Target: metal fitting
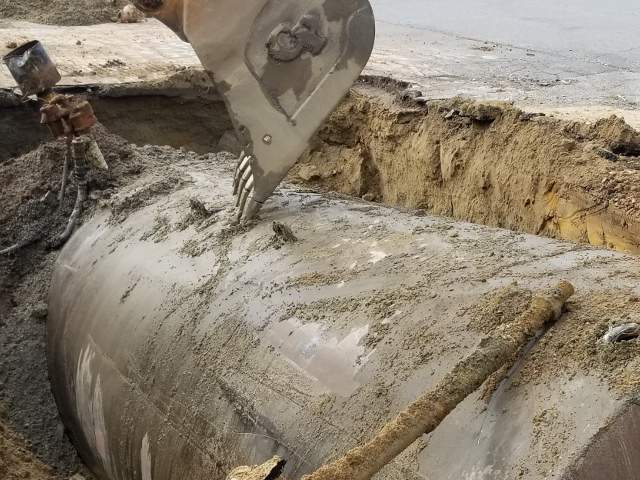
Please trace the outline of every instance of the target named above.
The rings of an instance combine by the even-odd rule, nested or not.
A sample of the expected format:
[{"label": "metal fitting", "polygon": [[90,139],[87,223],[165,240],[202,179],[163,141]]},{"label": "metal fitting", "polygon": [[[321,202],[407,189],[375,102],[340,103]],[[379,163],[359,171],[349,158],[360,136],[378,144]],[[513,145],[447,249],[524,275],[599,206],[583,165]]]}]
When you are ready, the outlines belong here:
[{"label": "metal fitting", "polygon": [[2,58],[18,85],[24,97],[36,94],[41,94],[51,90],[61,79],[61,76],[52,60],[49,57],[45,49],[39,41],[31,41],[17,48]]},{"label": "metal fitting", "polygon": [[83,101],[75,105],[69,117],[69,120],[75,133],[78,134],[84,134],[97,123],[97,119],[95,116],[92,106],[87,101]]}]

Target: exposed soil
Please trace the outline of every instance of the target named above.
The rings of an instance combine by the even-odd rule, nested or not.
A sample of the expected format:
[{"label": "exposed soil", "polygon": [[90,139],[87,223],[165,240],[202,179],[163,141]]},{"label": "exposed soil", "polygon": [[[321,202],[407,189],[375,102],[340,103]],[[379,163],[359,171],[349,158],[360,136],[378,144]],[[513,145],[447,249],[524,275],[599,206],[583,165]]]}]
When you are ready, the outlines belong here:
[{"label": "exposed soil", "polygon": [[129,2],[122,0],[0,0],[0,18],[29,21],[35,23],[62,25],[89,25],[114,21],[117,17],[118,11]]},{"label": "exposed soil", "polygon": [[[63,230],[74,203],[75,187],[72,181],[62,208],[54,202],[44,200],[47,193],[54,197],[59,185],[65,148],[64,142],[50,142],[33,151],[0,166],[0,181],[3,185],[0,202],[3,206],[0,216],[0,250],[21,241],[29,244],[14,255],[0,255],[0,349],[3,353],[0,359],[0,404],[7,426],[3,433],[3,449],[10,453],[2,461],[8,464],[14,477],[0,476],[4,478],[25,478],[20,467],[11,467],[13,463],[23,460],[30,464],[24,468],[36,478],[65,478],[78,471],[87,476],[75,450],[67,438],[49,387],[45,347],[48,290],[52,271],[58,251],[53,248],[56,238]],[[152,182],[136,196],[136,201],[117,207],[120,215],[142,205],[154,195],[169,191],[180,184],[179,179],[161,174],[163,161],[169,161],[159,148],[140,149],[141,154],[119,137],[107,133],[102,127],[97,126],[93,133],[110,166],[109,172],[92,172],[89,183],[90,198],[85,205],[85,217],[102,203],[108,202],[118,187],[133,181],[152,162],[158,171],[158,183]],[[14,430],[28,439],[30,449],[39,460],[32,463],[10,430]],[[40,461],[46,463],[50,470],[42,470]]]},{"label": "exposed soil", "polygon": [[[640,323],[640,298],[627,292],[612,291],[586,294],[579,292],[567,303],[565,314],[549,333],[543,336],[528,355],[532,358],[517,375],[517,382],[543,384],[556,376],[562,375],[568,368],[599,377],[612,387],[612,395],[626,395],[640,390],[640,340],[636,339],[612,344],[604,344],[600,341],[610,327],[632,322]],[[459,312],[470,317],[469,328],[487,335],[525,309],[531,300],[532,292],[515,284],[489,293],[479,304]]]},{"label": "exposed soil", "polygon": [[34,480],[49,480],[54,478],[51,468],[47,466],[37,459],[33,455],[26,446],[24,439],[14,433],[0,420],[0,478],[7,480],[29,479]]},{"label": "exposed soil", "polygon": [[501,288],[487,295],[480,304],[474,306],[466,311],[461,311],[461,315],[468,314],[471,318],[468,329],[485,334],[489,334],[495,330],[498,326],[510,321],[520,313],[526,310],[532,298],[532,293],[529,289],[520,288],[516,284]]},{"label": "exposed soil", "polygon": [[563,121],[544,116],[529,114],[504,103],[487,104],[458,99],[425,102],[401,91],[402,85],[379,79],[364,79],[362,85],[353,90],[323,128],[310,151],[291,173],[292,180],[323,190],[332,190],[395,206],[417,209],[478,223],[636,253],[640,252],[640,135],[620,118],[612,117],[590,124]]},{"label": "exposed soil", "polygon": [[[172,74],[162,81],[116,85],[81,87],[66,87],[58,90],[62,93],[80,95],[88,99],[101,123],[110,131],[137,145],[167,145],[201,153],[215,152],[223,150],[237,150],[237,141],[232,131],[232,125],[222,98],[213,87],[211,80],[204,72],[185,69]],[[31,151],[50,139],[48,130],[40,125],[39,107],[36,101],[21,102],[18,96],[7,90],[0,90],[0,106],[4,121],[0,123],[0,164],[21,154]]]},{"label": "exposed soil", "polygon": [[[622,292],[613,291],[587,295],[579,295],[568,304],[568,311],[554,328],[553,335],[544,336],[536,347],[531,353],[532,361],[528,362],[518,378],[519,382],[542,384],[549,379],[561,374],[568,364],[577,371],[598,375],[612,387],[612,394],[617,395],[633,394],[640,391],[640,340],[636,339],[612,344],[603,344],[599,342],[610,327],[632,322],[640,323],[640,300],[637,296]],[[559,367],[558,358],[563,358],[564,368]]]},{"label": "exposed soil", "polygon": [[[57,237],[63,231],[75,200],[75,187],[72,176],[64,203],[59,207],[55,198],[59,188],[65,149],[64,141],[54,141],[43,144],[33,151],[0,164],[0,181],[3,187],[0,197],[0,250],[18,243],[28,244],[13,255],[0,255],[0,351],[4,352],[0,360],[0,423],[4,417],[7,425],[6,435],[0,438],[12,454],[5,459],[1,458],[16,475],[22,475],[20,468],[11,466],[18,459],[29,459],[13,430],[27,438],[29,449],[38,460],[26,469],[33,469],[34,478],[38,478],[42,461],[47,465],[46,478],[66,478],[78,471],[90,478],[66,435],[50,390],[47,372],[45,336],[47,313],[47,296],[54,264],[59,252],[55,246]],[[186,180],[170,165],[186,159],[205,162],[214,161],[208,156],[166,147],[150,146],[136,147],[98,125],[92,132],[110,166],[107,172],[91,170],[88,184],[89,199],[84,206],[86,219],[98,208],[108,205],[112,212],[111,222],[121,222],[132,212],[146,205],[156,197],[180,188]],[[184,218],[185,225],[204,221],[215,212],[193,198],[190,218]],[[119,188],[134,183],[144,173],[146,181],[123,197],[118,194]],[[154,237],[161,238],[165,226],[159,216],[157,231],[152,232]]]},{"label": "exposed soil", "polygon": [[[460,99],[427,102],[415,96],[405,85],[381,79],[364,78],[325,125],[309,151],[291,173],[290,180],[318,190],[339,192],[386,204],[449,216],[459,219],[634,253],[640,252],[640,138],[621,118],[611,117],[592,124],[566,121],[521,111],[508,104],[470,102]],[[236,151],[238,147],[221,99],[211,92],[210,81],[205,78],[180,81],[162,85],[136,85],[104,90],[90,96],[100,117],[109,128],[136,144],[166,144],[200,152],[224,150]],[[3,137],[7,151],[23,149],[15,131],[30,135],[41,130],[33,121],[35,115],[32,109],[8,106],[6,110],[16,124],[24,127],[9,130]],[[30,144],[42,139],[34,136]]]}]

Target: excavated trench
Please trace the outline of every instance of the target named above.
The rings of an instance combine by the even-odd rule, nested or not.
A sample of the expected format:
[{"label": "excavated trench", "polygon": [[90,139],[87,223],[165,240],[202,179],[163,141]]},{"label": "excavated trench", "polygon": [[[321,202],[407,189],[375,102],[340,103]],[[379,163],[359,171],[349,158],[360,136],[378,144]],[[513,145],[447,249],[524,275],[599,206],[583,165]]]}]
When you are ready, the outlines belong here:
[{"label": "excavated trench", "polygon": [[[452,217],[461,220],[628,252],[640,253],[640,135],[620,118],[612,117],[590,124],[560,120],[535,113],[526,113],[506,103],[483,104],[462,99],[427,101],[401,83],[379,78],[363,78],[319,133],[310,150],[289,176],[291,181],[324,191],[333,191],[392,206]],[[238,149],[223,102],[202,78],[194,87],[192,78],[189,88],[170,81],[162,85],[134,85],[95,89],[88,94],[104,127],[135,144],[171,145],[200,153]],[[9,120],[0,124],[0,151],[9,157],[31,150],[47,138],[47,132],[38,125],[33,107],[4,101],[3,117]]]},{"label": "excavated trench", "polygon": [[310,152],[293,173],[293,178],[304,183],[395,206],[425,211],[467,221],[634,253],[640,252],[640,161],[639,157],[640,136],[620,118],[612,117],[591,125],[564,121],[524,112],[506,103],[484,104],[459,99],[426,102],[414,99],[416,93],[399,84],[378,79],[369,79],[355,89],[322,130]]},{"label": "excavated trench", "polygon": [[[521,111],[508,104],[483,104],[460,99],[427,101],[407,85],[378,78],[363,78],[319,133],[308,153],[290,174],[289,181],[313,190],[332,191],[408,210],[412,217],[431,214],[632,253],[640,252],[640,135],[621,120],[613,117],[591,124],[569,122]],[[108,177],[92,179],[95,190],[102,193],[91,201],[100,204],[141,173],[158,169],[155,180],[160,189],[151,195],[169,194],[184,180],[170,165],[175,158],[190,159],[190,152],[238,151],[222,99],[203,81],[187,84],[170,81],[160,85],[132,85],[84,88],[104,128],[136,145],[166,145],[182,149],[178,154],[154,147],[142,149],[149,163],[139,161],[139,152],[101,132],[99,139],[114,167]],[[24,401],[7,414],[21,435],[37,440],[32,446],[43,461],[68,475],[79,465],[71,445],[61,441],[63,434],[50,396],[31,384],[45,385],[44,322],[38,323],[35,333],[29,325],[46,317],[46,294],[55,254],[29,249],[19,267],[12,266],[0,293],[11,291],[9,296],[0,295],[0,311],[11,311],[15,328],[11,361],[39,374],[23,378],[17,370],[0,381],[21,391],[13,402]],[[577,372],[606,370],[606,365],[616,365],[605,380],[622,385],[625,394],[637,388],[637,375],[628,372],[637,348],[629,346],[621,357],[609,358],[593,352],[593,342],[609,320],[636,318],[637,297],[626,292],[633,280],[630,276],[624,291],[592,298],[586,293],[574,304],[569,320],[561,327],[564,335],[573,335],[585,321],[590,325],[579,335],[584,359],[558,333],[540,348],[566,352]],[[14,185],[16,174],[28,175],[31,165],[14,166],[16,157],[42,165],[51,151],[59,152],[61,145],[35,149],[49,139],[47,130],[39,125],[36,106],[19,102],[11,93],[0,91],[0,169],[5,185]],[[599,449],[611,451],[611,442],[630,437],[629,423],[637,424],[637,409],[630,408],[589,444],[590,453],[575,468],[575,478],[586,478],[584,471],[599,476]],[[6,190],[0,224],[11,211],[20,211],[16,202],[35,202],[53,186],[50,180],[34,179],[23,193]],[[295,287],[319,286],[328,290],[341,273],[303,274]],[[159,244],[172,233],[171,224],[158,215],[147,239]],[[495,251],[496,257],[512,261],[510,268],[518,268],[518,255],[527,255],[528,245],[520,253]],[[543,360],[550,382],[560,374],[555,359]],[[415,299],[429,298],[438,312],[440,300],[425,290],[415,294]],[[354,220],[370,211],[360,202],[351,214]],[[601,277],[611,280],[617,275],[616,265],[607,266]],[[181,253],[198,258],[204,253],[186,244]],[[578,254],[569,246],[561,253],[570,264]],[[581,274],[589,286],[591,264],[585,260]],[[2,432],[3,414],[0,410],[0,445],[14,434]],[[488,272],[481,284],[462,271],[462,277],[482,286],[494,274]],[[607,263],[607,252],[592,260],[593,266]],[[443,340],[427,335],[425,339],[435,349]],[[127,302],[137,282],[117,300]],[[428,465],[439,466],[437,446]],[[443,299],[451,284],[462,280],[458,278],[441,287]],[[56,224],[64,221],[65,212],[48,220]],[[390,349],[389,356],[406,350],[406,345]],[[342,304],[335,306],[335,318],[345,313]],[[488,241],[476,250],[498,249]],[[387,330],[385,313],[376,328]],[[444,218],[436,236],[447,230]],[[540,449],[547,455],[548,446],[541,440]],[[37,442],[61,445],[52,449]],[[467,412],[471,421],[477,416],[474,410]],[[528,379],[537,377],[540,372],[530,371]],[[461,242],[455,234],[447,242]],[[558,445],[571,439],[553,439]],[[365,420],[376,425],[378,417]],[[473,243],[475,233],[464,240]],[[617,318],[604,318],[614,311]],[[536,272],[531,272],[532,281],[537,281]],[[35,478],[50,478],[36,473]]]}]

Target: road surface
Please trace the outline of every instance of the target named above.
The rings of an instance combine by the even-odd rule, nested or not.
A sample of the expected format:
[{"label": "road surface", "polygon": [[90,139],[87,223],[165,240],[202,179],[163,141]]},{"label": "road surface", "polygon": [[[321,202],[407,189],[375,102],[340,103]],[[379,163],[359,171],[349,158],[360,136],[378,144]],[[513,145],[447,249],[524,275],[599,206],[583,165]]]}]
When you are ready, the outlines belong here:
[{"label": "road surface", "polygon": [[[461,95],[480,99],[513,101],[522,108],[589,120],[614,113],[622,114],[634,126],[640,127],[640,29],[633,28],[640,23],[640,4],[629,0],[519,0],[372,0],[377,19],[378,31],[376,47],[365,73],[389,76],[414,83],[431,99]],[[177,68],[198,66],[199,62],[192,50],[155,20],[134,25],[109,24],[89,27],[61,27],[39,26],[22,22],[0,21],[0,55],[8,42],[40,38],[58,62],[65,83],[76,84],[112,83],[159,79],[168,75]],[[0,88],[15,85],[6,70],[0,67]]]},{"label": "road surface", "polygon": [[483,98],[512,100],[527,106],[597,109],[601,107],[636,111],[640,100],[640,25],[640,3],[628,0],[613,0],[606,2],[595,0],[522,0],[517,2],[506,0],[372,0],[378,21],[378,42],[370,69],[410,80],[425,87],[427,96],[449,96],[460,94]]}]

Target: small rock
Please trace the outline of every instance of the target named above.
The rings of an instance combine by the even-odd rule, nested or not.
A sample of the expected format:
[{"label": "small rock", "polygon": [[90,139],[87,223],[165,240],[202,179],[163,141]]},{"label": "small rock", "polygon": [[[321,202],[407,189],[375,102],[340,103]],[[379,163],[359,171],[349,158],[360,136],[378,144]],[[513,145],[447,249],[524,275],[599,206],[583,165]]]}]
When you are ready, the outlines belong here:
[{"label": "small rock", "polygon": [[519,116],[519,120],[523,122],[526,122],[538,117],[543,117],[546,115],[543,113],[524,112]]},{"label": "small rock", "polygon": [[82,41],[81,40],[77,40],[76,43],[77,47],[78,46],[82,45]]},{"label": "small rock", "polygon": [[362,198],[364,201],[371,202],[375,201],[376,197],[376,195],[372,193],[366,193]]},{"label": "small rock", "polygon": [[119,12],[118,17],[118,22],[123,23],[138,23],[144,21],[145,17],[144,13],[136,8],[133,4],[128,4]]},{"label": "small rock", "polygon": [[321,179],[321,174],[318,169],[315,165],[302,165],[298,172],[298,176],[304,181],[315,181]]},{"label": "small rock", "polygon": [[77,473],[68,479],[71,480],[86,480],[86,478],[82,475],[79,473]]},{"label": "small rock", "polygon": [[615,162],[619,160],[619,156],[607,149],[600,147],[595,148],[595,153],[602,158],[611,161]]},{"label": "small rock", "polygon": [[400,95],[402,99],[406,101],[415,100],[418,98],[423,97],[423,92],[415,88],[410,87],[402,92],[401,93]]},{"label": "small rock", "polygon": [[474,121],[481,123],[490,123],[494,121],[502,115],[503,110],[503,106],[487,103],[472,103],[461,113],[469,117]]},{"label": "small rock", "polygon": [[6,48],[10,49],[14,49],[18,47],[17,43],[13,41],[11,41],[6,44]]},{"label": "small rock", "polygon": [[453,109],[444,115],[444,119],[447,120],[451,119],[459,113],[458,110],[454,109]]},{"label": "small rock", "polygon": [[48,314],[48,306],[45,302],[40,302],[34,306],[31,312],[31,318],[38,320],[43,320],[47,318]]}]

